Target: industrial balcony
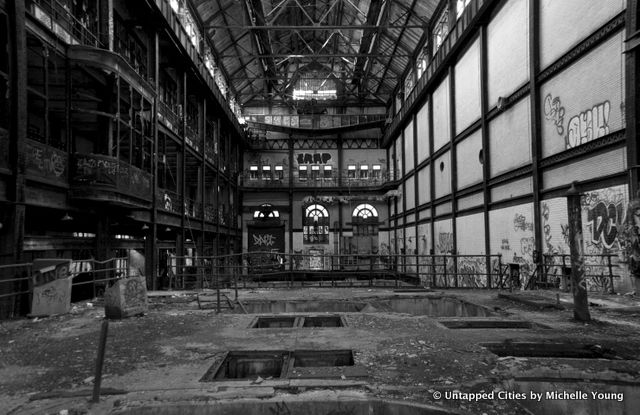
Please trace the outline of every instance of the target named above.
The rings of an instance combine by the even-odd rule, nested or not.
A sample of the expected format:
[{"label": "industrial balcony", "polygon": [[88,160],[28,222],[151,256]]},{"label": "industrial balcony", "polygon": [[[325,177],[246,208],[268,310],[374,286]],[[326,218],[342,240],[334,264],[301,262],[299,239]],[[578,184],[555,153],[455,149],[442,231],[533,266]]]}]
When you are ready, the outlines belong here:
[{"label": "industrial balcony", "polygon": [[[295,174],[291,181],[294,188],[379,188],[387,186],[393,186],[398,174],[394,172],[385,172],[376,177],[358,178],[347,175],[328,177],[316,177],[302,178]],[[248,172],[239,176],[240,186],[247,188],[267,188],[272,189],[277,188],[288,187],[290,182],[290,177],[286,175],[280,177],[260,178],[253,176]]]},{"label": "industrial balcony", "polygon": [[92,154],[77,154],[73,154],[71,174],[72,198],[107,202],[118,204],[148,207],[152,200],[152,178],[151,174],[111,156]]},{"label": "industrial balcony", "polygon": [[244,118],[249,122],[270,125],[288,128],[313,129],[324,129],[339,128],[382,121],[386,120],[387,114],[339,114],[329,115],[323,114],[321,115],[248,115]]}]

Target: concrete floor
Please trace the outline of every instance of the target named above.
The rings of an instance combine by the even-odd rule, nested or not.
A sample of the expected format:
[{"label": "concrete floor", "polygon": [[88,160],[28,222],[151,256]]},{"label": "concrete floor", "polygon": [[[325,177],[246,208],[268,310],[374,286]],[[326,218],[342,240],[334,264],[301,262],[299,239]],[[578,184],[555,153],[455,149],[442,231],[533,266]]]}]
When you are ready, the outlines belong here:
[{"label": "concrete floor", "polygon": [[[199,309],[195,294],[151,292],[148,314],[110,323],[102,387],[106,393],[98,404],[89,404],[100,327],[105,310],[98,301],[75,304],[71,314],[40,319],[25,319],[0,323],[0,414],[38,414],[121,413],[153,404],[157,408],[185,403],[258,401],[273,404],[317,399],[340,400],[371,398],[413,402],[466,414],[633,413],[640,405],[640,302],[626,296],[590,295],[593,323],[585,324],[573,321],[569,295],[561,294],[560,303],[566,309],[542,308],[499,297],[497,291],[395,292],[391,289],[341,288],[240,290],[239,298],[246,308],[256,301],[305,300],[297,304],[321,304],[327,302],[369,304],[359,311],[337,313],[346,321],[347,327],[249,328],[257,315],[243,313],[239,306],[219,314],[213,309]],[[277,350],[353,350],[355,368],[306,369],[306,378],[226,380],[199,382],[205,373],[224,358],[226,351]],[[519,357],[498,357],[480,345],[489,342],[534,342],[586,344],[614,351],[626,360]],[[398,313],[388,308],[389,299],[428,298],[433,300],[444,297],[476,304],[493,315],[486,317],[436,317]],[[442,321],[463,321],[522,320],[533,323],[530,328],[508,329],[491,328],[447,329]],[[610,393],[584,399],[532,399],[531,392],[549,390]],[[539,302],[556,305],[556,292],[534,292]],[[474,396],[459,393],[489,393],[478,401],[468,401]],[[323,315],[320,311],[285,313],[285,315]],[[207,308],[216,303],[200,303]]]}]

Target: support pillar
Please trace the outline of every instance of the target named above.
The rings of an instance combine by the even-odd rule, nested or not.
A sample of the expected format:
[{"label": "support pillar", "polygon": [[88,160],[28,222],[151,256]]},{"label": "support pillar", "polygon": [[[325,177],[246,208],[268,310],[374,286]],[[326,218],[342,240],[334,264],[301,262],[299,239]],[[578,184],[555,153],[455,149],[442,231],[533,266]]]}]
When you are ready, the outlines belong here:
[{"label": "support pillar", "polygon": [[570,244],[571,264],[572,269],[571,273],[571,277],[574,306],[574,318],[578,321],[590,321],[591,319],[588,307],[588,302],[584,263],[583,236],[581,214],[581,197],[579,192],[576,187],[576,181],[571,186],[567,193]]}]

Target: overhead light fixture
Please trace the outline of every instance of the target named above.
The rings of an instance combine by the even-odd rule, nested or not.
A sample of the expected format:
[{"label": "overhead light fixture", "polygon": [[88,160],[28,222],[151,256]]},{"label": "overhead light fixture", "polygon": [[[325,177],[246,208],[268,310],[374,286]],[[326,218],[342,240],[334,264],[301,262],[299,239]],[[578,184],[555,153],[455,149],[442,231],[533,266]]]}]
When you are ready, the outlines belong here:
[{"label": "overhead light fixture", "polygon": [[150,227],[146,224],[143,224],[142,228],[141,228],[144,232],[144,230],[148,230],[149,228]]},{"label": "overhead light fixture", "polygon": [[165,230],[165,232],[170,232],[173,230],[169,227],[166,227]]},{"label": "overhead light fixture", "polygon": [[72,221],[73,219],[74,218],[67,213],[69,212],[66,212],[64,216],[59,220],[64,221]]}]

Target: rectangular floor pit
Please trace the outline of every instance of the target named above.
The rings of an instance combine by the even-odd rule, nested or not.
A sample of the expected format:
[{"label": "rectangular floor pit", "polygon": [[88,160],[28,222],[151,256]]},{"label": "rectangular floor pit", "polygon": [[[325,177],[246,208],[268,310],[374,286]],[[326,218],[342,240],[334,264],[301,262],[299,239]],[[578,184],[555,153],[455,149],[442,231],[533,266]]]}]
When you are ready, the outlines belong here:
[{"label": "rectangular floor pit", "polygon": [[341,316],[305,316],[302,323],[302,327],[327,327],[325,328],[334,327],[342,327],[346,326],[345,322]]},{"label": "rectangular floor pit", "polygon": [[296,317],[258,317],[252,325],[251,328],[291,328],[295,326],[296,321]]},{"label": "rectangular floor pit", "polygon": [[214,364],[200,381],[206,382],[218,380],[229,380],[252,379],[259,377],[264,379],[273,378],[279,378],[283,376],[283,368],[286,371],[289,353],[284,351],[259,351],[233,352],[227,353],[223,361],[218,365]]},{"label": "rectangular floor pit", "polygon": [[303,316],[263,316],[257,317],[251,321],[248,328],[256,328],[260,329],[269,328],[273,329],[286,328],[299,328],[303,327],[318,328],[329,328],[346,327],[347,325],[344,317],[337,315],[325,315]]},{"label": "rectangular floor pit", "polygon": [[354,364],[353,354],[351,350],[333,350],[323,351],[310,350],[306,351],[295,351],[292,356],[293,367],[297,368],[302,367],[328,367],[349,366],[353,366]]},{"label": "rectangular floor pit", "polygon": [[627,357],[611,349],[599,345],[572,343],[523,342],[507,342],[496,342],[482,343],[481,345],[498,356],[503,357],[509,356],[516,357],[547,358],[595,359],[626,360]]},{"label": "rectangular floor pit", "polygon": [[223,359],[214,364],[200,380],[202,382],[228,381],[239,380],[254,380],[259,377],[265,380],[274,379],[348,379],[363,378],[368,375],[365,367],[355,365],[353,350],[307,350],[285,351],[233,351],[227,352]]},{"label": "rectangular floor pit", "polygon": [[524,329],[547,328],[549,327],[528,321],[516,320],[496,320],[474,319],[468,320],[440,320],[439,322],[446,327],[450,329]]}]

